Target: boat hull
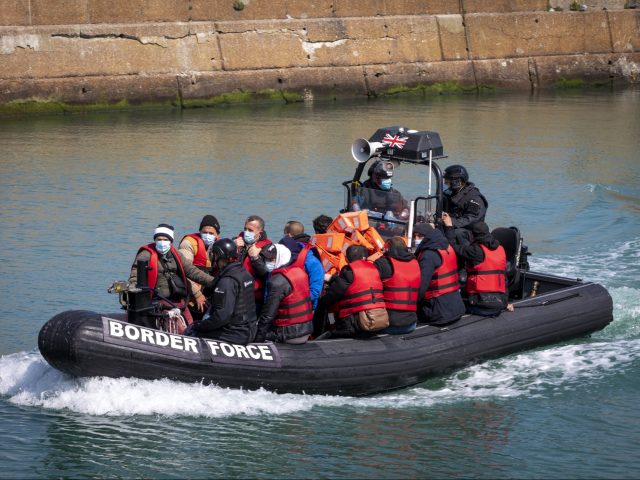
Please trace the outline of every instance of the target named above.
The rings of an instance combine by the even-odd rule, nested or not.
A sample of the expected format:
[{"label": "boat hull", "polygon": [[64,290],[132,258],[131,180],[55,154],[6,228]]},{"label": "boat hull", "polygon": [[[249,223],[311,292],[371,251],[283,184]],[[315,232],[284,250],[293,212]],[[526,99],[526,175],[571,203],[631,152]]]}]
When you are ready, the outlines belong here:
[{"label": "boat hull", "polygon": [[52,366],[74,376],[134,377],[148,379],[168,378],[179,381],[213,383],[224,387],[252,389],[264,388],[270,391],[315,394],[367,395],[415,385],[431,377],[478,361],[586,335],[603,328],[612,320],[612,300],[605,288],[593,283],[580,283],[537,297],[516,302],[516,309],[494,318],[466,316],[446,329],[423,325],[408,335],[379,335],[366,339],[334,339],[314,341],[299,345],[265,343],[239,347],[208,340],[172,335],[124,323],[123,314],[105,315],[88,311],[67,311],[54,316],[42,327],[38,342],[41,353]]}]

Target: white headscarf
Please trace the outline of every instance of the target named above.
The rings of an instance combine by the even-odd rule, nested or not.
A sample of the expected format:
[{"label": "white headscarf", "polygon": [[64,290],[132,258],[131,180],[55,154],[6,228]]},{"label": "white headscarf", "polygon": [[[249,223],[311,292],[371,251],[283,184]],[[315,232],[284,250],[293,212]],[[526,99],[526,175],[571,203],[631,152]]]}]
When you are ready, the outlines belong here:
[{"label": "white headscarf", "polygon": [[272,261],[265,262],[269,264],[275,265],[274,266],[273,270],[277,269],[289,263],[291,259],[291,252],[285,245],[279,244],[273,244],[276,249],[276,258]]}]

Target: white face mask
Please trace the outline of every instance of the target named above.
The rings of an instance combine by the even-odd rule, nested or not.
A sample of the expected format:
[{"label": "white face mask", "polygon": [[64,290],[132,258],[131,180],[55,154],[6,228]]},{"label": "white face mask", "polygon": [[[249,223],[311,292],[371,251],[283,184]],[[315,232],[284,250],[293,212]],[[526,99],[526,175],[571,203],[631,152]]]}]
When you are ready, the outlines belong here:
[{"label": "white face mask", "polygon": [[207,233],[200,233],[202,239],[205,244],[205,245],[209,246],[215,242],[216,238],[217,237],[213,234]]},{"label": "white face mask", "polygon": [[416,249],[419,246],[422,241],[422,239],[414,239],[413,241],[413,245]]},{"label": "white face mask", "polygon": [[271,262],[265,262],[265,266],[267,270],[268,271],[270,272],[274,270],[275,268],[275,263]]},{"label": "white face mask", "polygon": [[155,247],[158,252],[163,255],[167,253],[170,249],[172,243],[168,240],[157,240],[155,243]]}]

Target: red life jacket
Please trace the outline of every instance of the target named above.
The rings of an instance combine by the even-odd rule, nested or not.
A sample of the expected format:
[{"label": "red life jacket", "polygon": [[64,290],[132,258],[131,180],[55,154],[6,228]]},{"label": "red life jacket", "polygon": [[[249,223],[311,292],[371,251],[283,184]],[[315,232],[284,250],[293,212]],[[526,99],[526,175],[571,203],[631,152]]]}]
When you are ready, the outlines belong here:
[{"label": "red life jacket", "polygon": [[383,281],[384,298],[387,309],[417,312],[418,293],[421,281],[421,275],[418,261],[414,258],[407,262],[400,261],[390,257],[386,257],[392,265],[393,269],[393,275]]},{"label": "red life jacket", "polygon": [[383,285],[377,268],[371,263],[366,260],[358,260],[348,264],[353,272],[354,280],[345,292],[345,296],[339,303],[339,318],[344,318],[357,312],[377,308],[385,308],[383,292]]},{"label": "red life jacket", "polygon": [[207,268],[211,267],[211,263],[209,258],[207,254],[207,248],[202,239],[200,233],[193,233],[185,235],[183,238],[180,243],[181,243],[188,237],[192,238],[196,243],[197,247],[196,247],[193,261],[193,265],[203,268]]},{"label": "red life jacket", "polygon": [[[254,283],[255,297],[256,301],[263,302],[264,300],[264,293],[265,283],[264,279],[257,278],[256,273],[254,269],[248,254],[244,258],[242,265],[254,278]],[[256,242],[255,244],[258,248],[262,248],[272,242],[266,238]],[[242,235],[242,231],[239,235]]]},{"label": "red life jacket", "polygon": [[[149,268],[147,272],[147,279],[149,288],[154,289],[157,283],[158,271],[158,255],[154,242],[140,247],[138,254],[143,250],[149,251],[150,255]],[[184,285],[188,287],[187,278],[178,251],[171,245],[170,250],[175,259],[181,275]]]},{"label": "red life jacket", "polygon": [[424,298],[428,300],[434,298],[459,290],[457,258],[452,246],[448,245],[447,249],[438,249],[437,251],[442,260],[441,264],[434,272],[431,279]]},{"label": "red life jacket", "polygon": [[273,323],[278,327],[285,327],[301,323],[312,321],[313,317],[313,312],[309,287],[308,276],[302,268],[291,265],[290,266],[272,271],[272,275],[278,273],[284,276],[290,283],[292,287],[292,292],[281,300],[275,315]]},{"label": "red life jacket", "polygon": [[312,244],[304,242],[298,242],[304,245],[302,249],[299,253],[298,256],[292,266],[297,266],[304,269],[305,264],[307,256],[312,250],[314,255],[315,254],[318,259],[320,256],[315,246]]},{"label": "red life jacket", "polygon": [[498,246],[496,250],[491,250],[484,245],[480,244],[485,256],[484,261],[474,266],[467,264],[466,269],[468,274],[465,291],[470,294],[479,293],[486,293],[493,292],[506,293],[506,281],[505,277],[506,269],[506,256],[503,246]]}]

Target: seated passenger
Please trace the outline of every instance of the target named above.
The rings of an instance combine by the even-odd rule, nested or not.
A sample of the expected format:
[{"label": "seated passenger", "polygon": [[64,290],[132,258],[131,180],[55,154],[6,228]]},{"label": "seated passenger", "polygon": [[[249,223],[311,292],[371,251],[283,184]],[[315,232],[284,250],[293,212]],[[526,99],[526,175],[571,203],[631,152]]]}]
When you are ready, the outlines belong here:
[{"label": "seated passenger", "polygon": [[451,165],[444,170],[444,178],[447,188],[444,192],[444,211],[451,216],[453,227],[457,229],[462,228],[466,228],[473,223],[477,221],[484,221],[488,206],[488,202],[475,185],[475,184],[469,181],[469,176],[465,167],[461,165]]},{"label": "seated passenger", "polygon": [[[174,230],[172,226],[167,224],[161,224],[155,229],[153,238],[155,243],[151,243],[140,247],[133,263],[128,283],[137,283],[137,262],[140,260],[149,262],[149,268],[147,272],[147,280],[149,288],[153,289],[153,298],[169,310],[175,307],[180,309],[187,324],[192,323],[192,318],[187,307],[187,301],[189,290],[187,278],[205,286],[211,286],[214,281],[213,277],[203,272],[186,260],[182,256],[172,245],[174,238]],[[142,325],[155,329],[155,325]]]},{"label": "seated passenger", "polygon": [[266,253],[265,258],[274,258],[265,262],[270,274],[266,289],[267,295],[259,317],[255,342],[270,340],[284,343],[299,344],[305,343],[313,331],[313,311],[311,303],[308,277],[303,268],[291,262],[291,253],[287,247],[281,244],[271,244],[263,250],[274,250],[272,254]]},{"label": "seated passenger", "polygon": [[284,231],[285,237],[282,238],[279,243],[284,245],[291,251],[292,257],[292,262],[298,266],[303,268],[308,276],[313,308],[315,309],[324,283],[324,271],[318,250],[310,242],[310,236],[304,233],[304,226],[301,222],[295,221],[289,221],[285,226]]},{"label": "seated passenger", "polygon": [[327,312],[334,304],[338,304],[338,314],[332,336],[341,337],[352,337],[360,332],[379,330],[388,327],[388,315],[385,309],[382,281],[376,267],[367,260],[368,253],[365,247],[357,245],[352,245],[347,249],[346,254],[348,264],[343,267],[339,274],[334,276],[329,283],[326,292],[320,299],[318,305],[318,311]]},{"label": "seated passenger", "polygon": [[[202,271],[210,274],[212,265],[208,250],[219,236],[220,230],[220,224],[214,215],[205,215],[200,224],[198,232],[187,234],[180,242],[178,251],[181,253],[186,262],[190,262]],[[190,281],[191,293],[189,300],[189,309],[194,320],[201,319],[207,306],[206,297],[202,290],[202,285],[196,282]]]},{"label": "seated passenger", "polygon": [[254,291],[254,280],[238,261],[237,247],[231,239],[222,239],[215,242],[211,249],[213,261],[219,272],[214,285],[213,294],[210,300],[211,306],[200,321],[195,322],[185,333],[189,335],[219,340],[229,343],[245,345],[251,342],[255,334],[256,314]]},{"label": "seated passenger", "polygon": [[[484,316],[497,316],[504,310],[508,308],[508,295],[506,285],[506,255],[504,249],[497,240],[492,237],[485,222],[479,221],[470,225],[470,230],[473,236],[473,241],[464,245],[452,244],[457,256],[465,261],[467,276],[465,292],[468,296],[469,305],[467,309],[468,313]],[[445,233],[447,238],[455,236],[453,224],[449,216],[442,216],[445,223]]]},{"label": "seated passenger", "polygon": [[327,233],[327,230],[333,220],[332,218],[326,215],[320,215],[314,219],[313,222],[314,234],[323,234]]},{"label": "seated passenger", "polygon": [[272,243],[267,237],[265,230],[265,223],[263,219],[256,215],[251,215],[246,219],[243,232],[239,233],[234,241],[238,247],[239,257],[239,261],[255,280],[255,296],[258,313],[264,299],[264,290],[267,274],[263,267],[259,257],[260,249]]},{"label": "seated passenger", "polygon": [[383,284],[384,299],[389,318],[390,325],[380,333],[399,334],[409,333],[416,329],[418,296],[421,276],[419,263],[406,245],[404,238],[400,237],[392,237],[386,244],[386,249],[384,256],[375,261],[374,265],[378,268]]},{"label": "seated passenger", "polygon": [[369,179],[364,182],[356,195],[355,202],[350,209],[356,211],[364,209],[384,213],[387,220],[401,220],[406,221],[409,216],[409,208],[407,203],[400,192],[392,187],[392,179],[394,167],[392,162],[383,160],[376,160],[371,166],[368,171]]},{"label": "seated passenger", "polygon": [[419,293],[418,316],[419,321],[435,325],[446,325],[456,321],[465,313],[465,306],[461,297],[458,280],[457,259],[454,251],[442,232],[428,224],[416,224],[414,228],[414,245],[416,245],[415,255],[419,262],[421,274],[421,281]]}]

